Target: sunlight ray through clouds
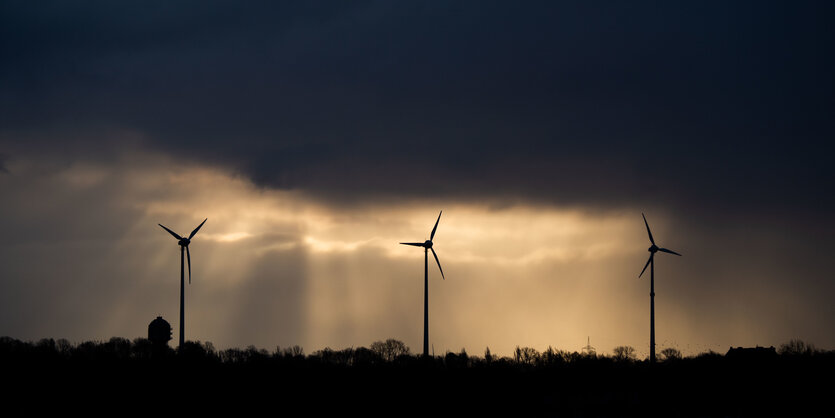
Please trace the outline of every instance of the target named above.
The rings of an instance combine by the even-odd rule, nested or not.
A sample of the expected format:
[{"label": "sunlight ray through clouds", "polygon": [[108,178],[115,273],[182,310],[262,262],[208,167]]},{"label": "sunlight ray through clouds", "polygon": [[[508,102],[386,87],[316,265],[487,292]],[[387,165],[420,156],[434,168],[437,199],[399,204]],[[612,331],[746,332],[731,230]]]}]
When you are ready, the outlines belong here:
[{"label": "sunlight ray through clouds", "polygon": [[[432,344],[439,350],[466,348],[476,353],[488,346],[497,354],[507,354],[518,344],[544,349],[549,345],[578,349],[590,334],[602,352],[616,345],[634,345],[639,353],[646,352],[648,284],[636,276],[645,260],[647,240],[639,211],[627,209],[606,211],[530,204],[504,205],[448,200],[408,200],[346,205],[319,200],[297,191],[264,189],[221,168],[199,165],[171,165],[166,157],[145,152],[114,158],[121,168],[114,173],[110,161],[80,160],[68,166],[18,158],[10,167],[17,175],[15,184],[4,179],[5,213],[19,221],[6,230],[21,237],[7,253],[6,276],[22,282],[45,282],[59,294],[77,294],[79,282],[63,281],[62,276],[82,277],[107,304],[91,305],[68,299],[59,304],[41,305],[37,296],[24,290],[4,305],[9,312],[31,305],[56,321],[47,328],[8,329],[10,333],[33,338],[56,329],[78,329],[63,320],[84,324],[83,338],[104,338],[131,330],[139,336],[143,323],[157,315],[177,318],[179,250],[157,222],[185,235],[205,218],[209,219],[191,245],[193,282],[187,289],[188,338],[213,341],[218,346],[297,344],[312,348],[357,346],[393,336],[417,348],[421,339],[423,251],[398,244],[428,239],[439,210],[444,210],[433,242],[447,278],[443,281],[430,257],[430,325]],[[751,314],[786,289],[773,283],[738,308],[712,287],[700,287],[705,276],[725,277],[724,282],[741,289],[740,277],[762,277],[773,274],[768,265],[749,264],[745,271],[733,264],[712,265],[695,262],[715,249],[699,230],[673,230],[663,213],[652,213],[653,231],[686,257],[659,263],[657,308],[659,341],[676,341],[683,346],[714,343],[704,333],[753,341],[768,330],[752,326]],[[43,253],[52,254],[36,269],[25,268],[14,260]],[[49,241],[27,232],[34,227],[50,228]],[[747,242],[743,230],[723,237],[725,241]],[[725,318],[721,331],[708,326],[720,313]],[[35,194],[44,200],[35,209],[25,203]],[[781,322],[790,329],[795,322],[775,318]],[[259,327],[246,325],[257,315]],[[718,304],[706,314],[705,304]],[[772,307],[775,316],[786,310]]]}]

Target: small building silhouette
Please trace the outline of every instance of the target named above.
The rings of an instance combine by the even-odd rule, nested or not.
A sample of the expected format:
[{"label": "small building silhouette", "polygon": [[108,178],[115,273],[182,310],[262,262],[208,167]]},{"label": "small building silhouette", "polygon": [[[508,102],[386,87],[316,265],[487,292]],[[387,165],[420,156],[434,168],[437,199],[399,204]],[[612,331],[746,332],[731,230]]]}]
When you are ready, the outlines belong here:
[{"label": "small building silhouette", "polygon": [[725,358],[741,360],[770,360],[776,358],[777,354],[776,350],[773,346],[769,347],[763,347],[757,346],[753,348],[737,347],[730,347]]},{"label": "small building silhouette", "polygon": [[159,316],[151,322],[148,327],[148,339],[156,346],[167,346],[168,342],[172,339],[172,328],[169,323],[160,316]]}]

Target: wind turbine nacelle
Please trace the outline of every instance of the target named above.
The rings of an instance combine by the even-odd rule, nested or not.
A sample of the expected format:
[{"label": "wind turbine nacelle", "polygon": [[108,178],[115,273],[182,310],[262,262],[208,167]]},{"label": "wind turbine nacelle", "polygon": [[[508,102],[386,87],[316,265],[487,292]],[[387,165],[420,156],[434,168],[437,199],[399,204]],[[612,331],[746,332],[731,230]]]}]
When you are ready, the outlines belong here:
[{"label": "wind turbine nacelle", "polygon": [[430,240],[426,240],[424,244],[424,247],[427,248],[432,248],[433,246],[433,242]]},{"label": "wind turbine nacelle", "polygon": [[187,246],[190,244],[190,240],[188,238],[184,238],[180,240],[178,242],[180,246]]}]

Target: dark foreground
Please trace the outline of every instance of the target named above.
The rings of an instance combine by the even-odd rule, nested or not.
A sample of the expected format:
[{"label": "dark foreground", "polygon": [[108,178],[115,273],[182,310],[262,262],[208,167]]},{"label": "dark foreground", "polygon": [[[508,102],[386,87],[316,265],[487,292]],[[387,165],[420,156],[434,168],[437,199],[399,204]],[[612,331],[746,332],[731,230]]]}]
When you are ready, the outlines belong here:
[{"label": "dark foreground", "polygon": [[498,414],[583,417],[588,416],[709,416],[713,417],[762,416],[832,415],[834,352],[797,355],[734,357],[712,353],[690,358],[670,360],[653,365],[644,362],[564,353],[534,361],[477,358],[453,354],[426,360],[402,355],[388,361],[368,350],[322,351],[306,356],[288,351],[270,354],[254,348],[217,353],[196,343],[179,353],[169,349],[158,350],[122,339],[69,347],[43,341],[35,344],[4,338],[0,342],[0,364],[4,386],[2,416],[82,413],[95,416],[148,415],[179,413],[241,416],[250,413],[281,415],[361,414],[365,416],[411,416],[417,413],[448,415]]}]

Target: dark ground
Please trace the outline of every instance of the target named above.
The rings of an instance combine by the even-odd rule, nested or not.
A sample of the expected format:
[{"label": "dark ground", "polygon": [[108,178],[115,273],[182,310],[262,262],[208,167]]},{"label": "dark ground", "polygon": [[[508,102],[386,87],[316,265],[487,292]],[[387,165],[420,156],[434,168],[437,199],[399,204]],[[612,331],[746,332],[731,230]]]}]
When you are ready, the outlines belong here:
[{"label": "dark ground", "polygon": [[453,415],[498,414],[583,417],[618,416],[710,417],[828,415],[832,414],[834,352],[818,352],[814,354],[734,357],[714,353],[652,364],[642,361],[616,361],[608,357],[591,358],[566,353],[524,364],[509,358],[491,360],[453,354],[426,360],[404,355],[388,362],[366,349],[320,352],[307,356],[253,349],[215,352],[195,343],[179,354],[169,349],[154,351],[147,341],[115,339],[105,343],[85,343],[75,346],[52,342],[25,343],[5,337],[0,340],[0,365],[4,382],[2,416],[82,413],[86,415],[146,415],[178,413],[240,416],[251,413],[320,415],[337,414],[393,416],[419,413]]}]

